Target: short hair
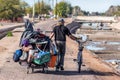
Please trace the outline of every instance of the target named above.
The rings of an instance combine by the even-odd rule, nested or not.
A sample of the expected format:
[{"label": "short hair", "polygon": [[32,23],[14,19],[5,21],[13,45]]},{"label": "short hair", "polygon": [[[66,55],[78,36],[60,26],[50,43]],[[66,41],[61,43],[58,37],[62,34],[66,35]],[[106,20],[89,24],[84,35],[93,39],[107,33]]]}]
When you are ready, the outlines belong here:
[{"label": "short hair", "polygon": [[60,19],[60,20],[57,21],[59,22],[65,22],[64,19]]}]

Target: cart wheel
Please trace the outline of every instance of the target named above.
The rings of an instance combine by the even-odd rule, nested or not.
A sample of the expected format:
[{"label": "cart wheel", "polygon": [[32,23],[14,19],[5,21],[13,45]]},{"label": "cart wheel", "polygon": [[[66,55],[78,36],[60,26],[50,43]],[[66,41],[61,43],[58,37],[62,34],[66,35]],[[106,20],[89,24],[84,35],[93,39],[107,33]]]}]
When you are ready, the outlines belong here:
[{"label": "cart wheel", "polygon": [[32,68],[32,73],[34,73],[34,68]]},{"label": "cart wheel", "polygon": [[42,73],[48,73],[48,68],[44,67],[43,66]]},{"label": "cart wheel", "polygon": [[81,67],[82,63],[80,62],[78,62],[78,73],[82,72],[81,71]]},{"label": "cart wheel", "polygon": [[27,74],[29,74],[29,68],[27,68]]},{"label": "cart wheel", "polygon": [[29,73],[34,73],[34,68],[29,68]]},{"label": "cart wheel", "polygon": [[46,73],[47,75],[48,71],[48,68],[46,67],[44,71],[44,73]]},{"label": "cart wheel", "polygon": [[42,69],[42,73],[46,72],[45,71],[44,66]]},{"label": "cart wheel", "polygon": [[32,73],[34,72],[34,68],[28,67],[27,68],[27,74]]},{"label": "cart wheel", "polygon": [[78,63],[78,73],[82,72],[81,71],[82,61],[82,55]]},{"label": "cart wheel", "polygon": [[47,75],[48,71],[49,70],[42,70],[42,73],[46,73]]},{"label": "cart wheel", "polygon": [[48,71],[48,63],[46,63],[45,68],[45,72],[47,75]]},{"label": "cart wheel", "polygon": [[78,73],[82,72],[81,71],[82,61],[82,56],[79,52],[78,56],[77,60],[78,58],[78,63],[77,61],[78,65]]}]

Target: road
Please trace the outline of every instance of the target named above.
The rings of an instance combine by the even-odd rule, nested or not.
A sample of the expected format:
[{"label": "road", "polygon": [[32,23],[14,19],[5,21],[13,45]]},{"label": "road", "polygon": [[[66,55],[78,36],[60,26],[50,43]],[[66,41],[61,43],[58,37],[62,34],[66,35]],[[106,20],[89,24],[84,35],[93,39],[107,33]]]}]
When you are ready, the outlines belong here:
[{"label": "road", "polygon": [[[85,66],[82,66],[82,71],[79,75],[79,73],[77,73],[77,65],[73,60],[76,56],[76,54],[74,54],[74,50],[76,50],[76,48],[74,45],[77,46],[74,41],[71,42],[68,38],[67,41],[67,52],[65,58],[65,71],[55,72],[53,68],[50,68],[48,74],[42,73],[40,69],[35,70],[35,73],[31,74],[26,74],[26,66],[21,66],[17,63],[13,62],[12,58],[13,54],[14,51],[19,48],[18,46],[21,34],[22,34],[21,32],[25,29],[23,28],[18,28],[14,30],[13,33],[14,36],[12,37],[6,37],[1,40],[0,41],[1,44],[0,45],[1,50],[0,53],[0,80],[114,80],[120,80],[120,79],[117,75],[108,73],[108,74],[97,73],[91,70],[87,64],[85,62]],[[35,28],[40,27],[40,29],[44,30],[48,30],[52,29],[49,27],[57,22],[52,20],[41,22],[35,25]],[[88,55],[88,59],[90,58]],[[71,49],[74,48],[75,48],[75,49]]]}]

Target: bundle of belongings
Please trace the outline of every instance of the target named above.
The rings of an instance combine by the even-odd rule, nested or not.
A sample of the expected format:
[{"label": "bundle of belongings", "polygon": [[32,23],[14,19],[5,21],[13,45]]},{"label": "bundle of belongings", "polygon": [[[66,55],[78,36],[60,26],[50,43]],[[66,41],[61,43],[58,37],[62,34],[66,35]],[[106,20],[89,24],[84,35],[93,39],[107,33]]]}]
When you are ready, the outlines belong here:
[{"label": "bundle of belongings", "polygon": [[13,55],[13,58],[14,62],[19,62],[21,64],[24,62],[28,63],[26,64],[28,65],[32,63],[33,64],[38,65],[42,65],[46,63],[48,63],[46,64],[50,67],[55,67],[56,58],[57,50],[56,46],[52,42],[49,38],[49,37],[37,31],[35,31],[25,30],[22,35],[20,39],[20,41],[19,45],[21,48],[16,50]]}]

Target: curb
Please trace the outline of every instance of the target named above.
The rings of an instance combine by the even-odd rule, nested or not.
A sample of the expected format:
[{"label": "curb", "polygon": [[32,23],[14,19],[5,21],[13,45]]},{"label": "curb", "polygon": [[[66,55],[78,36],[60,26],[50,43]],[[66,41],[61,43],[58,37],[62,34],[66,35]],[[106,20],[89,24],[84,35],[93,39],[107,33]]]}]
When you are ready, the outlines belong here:
[{"label": "curb", "polygon": [[11,31],[15,29],[16,28],[23,27],[24,25],[25,24],[21,24],[19,25],[15,25],[11,26],[8,28],[0,29],[0,40],[1,38],[2,40],[3,36],[4,38],[8,31]]}]

